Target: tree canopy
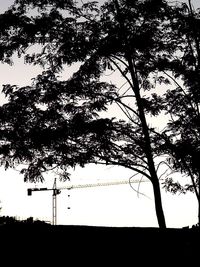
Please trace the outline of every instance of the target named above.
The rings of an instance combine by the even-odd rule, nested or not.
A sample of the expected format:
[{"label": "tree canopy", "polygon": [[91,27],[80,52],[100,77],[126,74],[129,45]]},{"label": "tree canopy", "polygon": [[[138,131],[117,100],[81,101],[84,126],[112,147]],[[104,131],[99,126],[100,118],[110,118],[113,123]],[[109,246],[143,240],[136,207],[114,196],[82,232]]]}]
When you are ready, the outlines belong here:
[{"label": "tree canopy", "polygon": [[[58,166],[79,164],[83,165],[88,162],[100,160],[109,161],[115,164],[120,164],[130,167],[135,165],[142,166],[141,172],[148,176],[148,172],[144,172],[146,163],[143,148],[145,143],[141,129],[142,106],[144,102],[147,109],[151,102],[143,98],[138,95],[138,102],[142,103],[140,112],[133,102],[133,109],[121,101],[123,97],[117,93],[118,89],[116,85],[100,81],[107,68],[111,70],[117,69],[131,88],[135,87],[129,76],[131,67],[127,61],[127,57],[133,57],[137,68],[138,82],[144,90],[149,90],[151,85],[148,79],[151,72],[155,70],[152,59],[160,53],[161,45],[160,41],[164,35],[159,26],[164,16],[164,4],[159,1],[134,1],[120,1],[120,14],[116,15],[116,6],[115,1],[108,2],[99,10],[95,4],[91,2],[80,7],[75,7],[72,2],[66,0],[66,5],[62,6],[56,1],[39,2],[31,1],[17,1],[15,6],[2,16],[3,21],[1,30],[3,38],[1,43],[3,48],[2,61],[10,63],[13,52],[24,53],[26,62],[41,65],[47,68],[42,74],[35,78],[32,86],[20,88],[10,85],[5,85],[3,91],[9,99],[8,103],[1,108],[2,116],[2,135],[6,141],[2,148],[9,153],[3,152],[5,165],[11,161],[30,162],[39,160],[40,164],[56,164],[58,159]],[[99,118],[100,112],[106,110],[108,105],[115,101],[130,113],[130,122]],[[59,80],[59,72],[64,64],[70,65],[76,62],[82,62],[78,71],[67,81]],[[151,101],[152,112],[156,113],[156,103],[158,96],[154,94]],[[40,12],[33,16],[29,16],[28,6],[33,8],[38,7]],[[40,45],[33,54],[26,53],[26,49],[35,44]],[[59,154],[63,149],[70,154],[69,158],[63,158]],[[160,18],[157,17],[157,12],[160,8]],[[15,131],[9,139],[8,137],[12,130]],[[63,148],[59,148],[59,141]],[[149,9],[153,4],[154,8]],[[37,175],[33,174],[36,180]],[[61,12],[62,8],[66,12]]]},{"label": "tree canopy", "polygon": [[[17,52],[19,56],[23,55],[26,64],[40,64],[44,69],[43,73],[35,77],[31,86],[19,87],[15,85],[4,85],[3,91],[9,101],[0,108],[1,164],[7,168],[21,164],[28,164],[27,168],[22,169],[26,180],[35,181],[43,179],[43,173],[53,168],[61,168],[63,178],[68,177],[68,168],[93,163],[120,165],[144,176],[152,182],[154,192],[156,212],[160,228],[166,226],[162,205],[159,181],[155,160],[166,153],[180,170],[183,159],[194,175],[199,164],[194,165],[196,154],[181,153],[181,158],[178,157],[179,148],[188,146],[197,152],[198,142],[196,136],[198,116],[193,118],[194,111],[199,116],[198,88],[199,74],[199,33],[195,25],[199,20],[199,13],[191,13],[187,16],[185,6],[176,6],[168,5],[167,1],[153,0],[118,0],[108,1],[100,7],[97,3],[91,1],[83,4],[68,0],[64,1],[48,0],[44,1],[16,0],[14,5],[0,17],[0,58],[2,62],[12,64],[12,55]],[[164,131],[159,131],[148,125],[148,116],[158,116],[161,111],[167,111],[173,118]],[[117,105],[127,118],[105,115],[113,104]],[[108,82],[103,79],[104,75],[109,72],[118,73],[118,77],[124,80],[122,86],[116,81]],[[66,80],[62,79],[62,71],[75,64],[79,69]],[[162,84],[168,85],[170,81],[175,82],[176,88],[163,95]],[[178,85],[178,78],[183,79],[187,92]],[[193,127],[187,126],[192,116]]]},{"label": "tree canopy", "polygon": [[194,10],[191,1],[187,3],[177,7],[171,17],[171,24],[172,31],[171,36],[178,47],[174,52],[173,59],[165,62],[165,65],[169,67],[170,72],[168,75],[174,84],[174,88],[166,92],[164,103],[166,111],[170,114],[171,118],[165,130],[165,133],[168,138],[168,144],[165,148],[169,156],[168,161],[173,168],[187,174],[191,179],[191,183],[182,186],[179,182],[174,182],[172,178],[166,179],[165,185],[166,189],[174,193],[191,191],[195,192],[198,201],[199,203],[199,179],[200,173],[199,158],[200,148],[199,144],[200,132],[200,115],[199,111],[200,105],[200,96],[199,92],[200,80],[200,32],[199,28],[200,22],[200,14],[199,10]]}]

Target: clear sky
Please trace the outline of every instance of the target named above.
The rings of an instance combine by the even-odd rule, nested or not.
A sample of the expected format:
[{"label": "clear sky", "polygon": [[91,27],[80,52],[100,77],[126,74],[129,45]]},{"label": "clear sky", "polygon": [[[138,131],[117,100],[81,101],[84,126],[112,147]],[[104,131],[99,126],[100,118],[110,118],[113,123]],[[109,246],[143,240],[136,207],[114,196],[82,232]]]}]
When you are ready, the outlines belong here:
[{"label": "clear sky", "polygon": [[[58,203],[58,223],[63,224],[75,224],[121,226],[157,226],[157,221],[154,206],[154,201],[151,183],[141,183],[140,189],[141,193],[145,193],[146,196],[139,195],[128,185],[122,185],[103,187],[66,190],[62,190],[61,194],[57,196]],[[28,184],[23,182],[23,176],[13,170],[5,171],[0,167],[0,198],[2,209],[0,215],[5,215],[16,216],[24,218],[32,216],[35,218],[44,219],[48,221],[52,221],[52,192],[34,192],[32,196],[27,196],[27,188],[32,187],[45,187],[52,188],[54,179],[53,174],[48,176],[44,184]],[[194,194],[190,193],[186,195],[174,196],[162,190],[163,205],[166,218],[167,226],[172,227],[181,227],[197,223],[197,202]],[[85,168],[76,168],[72,174],[72,182],[77,181],[81,183],[115,179],[128,179],[133,173],[129,170],[123,168],[106,166],[102,167],[91,165]],[[38,67],[34,67],[23,64],[23,60],[16,59],[13,67],[0,63],[0,90],[2,89],[2,85],[8,83],[22,85],[26,85],[31,83],[31,78],[36,76],[42,70]],[[12,0],[0,0],[0,10],[4,10],[7,6],[13,2]],[[0,103],[4,102],[3,96],[0,96]],[[200,0],[194,0],[193,3],[198,4]],[[58,182],[58,187],[66,186]],[[157,124],[162,124],[162,121],[158,121]],[[137,183],[133,186],[137,189]]]}]

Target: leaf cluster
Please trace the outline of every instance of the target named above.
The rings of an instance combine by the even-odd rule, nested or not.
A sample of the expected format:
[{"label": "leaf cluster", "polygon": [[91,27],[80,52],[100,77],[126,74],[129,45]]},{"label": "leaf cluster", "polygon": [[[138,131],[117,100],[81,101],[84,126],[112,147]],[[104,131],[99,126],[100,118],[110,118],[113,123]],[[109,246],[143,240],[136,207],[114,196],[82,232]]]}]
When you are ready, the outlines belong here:
[{"label": "leaf cluster", "polygon": [[[186,168],[185,161],[197,172],[198,165],[194,160],[199,154],[198,140],[199,136],[199,116],[197,112],[199,107],[199,69],[195,38],[199,38],[199,31],[196,27],[196,36],[192,30],[194,26],[184,6],[169,6],[166,1],[148,0],[144,1],[140,0],[135,1],[123,0],[119,1],[120,11],[116,5],[116,1],[108,1],[100,9],[94,2],[76,6],[74,1],[67,0],[63,1],[49,0],[42,1],[18,0],[12,8],[0,16],[0,61],[11,63],[13,53],[18,52],[19,56],[24,55],[26,64],[39,64],[47,69],[43,73],[35,78],[32,85],[20,88],[14,85],[5,85],[2,92],[8,97],[8,103],[0,107],[0,134],[1,142],[0,146],[1,162],[6,168],[18,164],[28,164],[27,169],[23,170],[26,180],[42,179],[43,172],[57,167],[63,169],[65,173],[67,168],[74,167],[78,164],[83,167],[88,163],[104,163],[124,166],[140,173],[151,179],[147,157],[147,141],[145,137],[138,106],[147,113],[157,117],[163,109],[170,114],[172,119],[163,135],[156,135],[154,129],[147,129],[150,134],[150,146],[152,154],[156,156],[167,153],[174,159],[174,168]],[[118,70],[133,91],[133,109],[120,100],[126,95],[120,95],[117,87],[111,83],[102,82],[101,78],[107,70]],[[140,94],[155,87],[151,79],[153,74],[157,83],[168,85],[170,80],[163,74],[170,70],[175,80],[181,78],[187,90],[186,92],[179,86],[162,96],[155,92],[149,97],[142,97]],[[108,106],[117,103],[123,107],[132,123],[114,118],[101,118],[101,112],[107,111]],[[80,69],[65,81],[59,78],[59,73],[64,66],[73,64],[80,63]],[[131,75],[133,70],[140,87],[139,97],[135,101],[136,87]],[[33,53],[29,52],[29,48],[36,45],[38,49]],[[195,22],[199,23],[199,13],[195,17]],[[134,115],[138,120],[133,120]]]}]

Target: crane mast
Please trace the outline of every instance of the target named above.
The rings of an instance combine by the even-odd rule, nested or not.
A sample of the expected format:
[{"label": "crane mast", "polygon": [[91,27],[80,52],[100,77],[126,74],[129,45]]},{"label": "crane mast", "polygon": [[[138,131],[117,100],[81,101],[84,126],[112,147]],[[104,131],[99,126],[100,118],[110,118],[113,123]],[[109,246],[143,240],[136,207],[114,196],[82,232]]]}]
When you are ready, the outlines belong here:
[{"label": "crane mast", "polygon": [[55,177],[53,187],[52,202],[52,223],[53,225],[57,225],[57,195],[61,193],[61,190],[58,190],[56,184],[56,179]]}]

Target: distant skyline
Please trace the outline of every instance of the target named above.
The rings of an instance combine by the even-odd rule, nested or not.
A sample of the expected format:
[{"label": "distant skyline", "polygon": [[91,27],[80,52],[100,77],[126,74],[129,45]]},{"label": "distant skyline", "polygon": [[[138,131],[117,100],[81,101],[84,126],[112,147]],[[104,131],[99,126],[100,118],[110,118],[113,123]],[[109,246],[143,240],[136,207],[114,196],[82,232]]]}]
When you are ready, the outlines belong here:
[{"label": "distant skyline", "polygon": [[[64,190],[57,196],[58,202],[58,224],[72,224],[118,226],[141,226],[157,227],[152,188],[151,183],[143,183],[140,187],[141,192],[148,196],[139,195],[128,185],[113,186],[105,187],[82,189]],[[47,178],[44,184],[23,183],[23,176],[16,171],[12,170],[6,171],[0,167],[0,199],[2,208],[0,215],[4,215],[15,216],[23,218],[32,217],[42,219],[48,221],[52,221],[52,192],[34,192],[32,196],[27,196],[27,188],[32,187],[52,187],[54,178],[53,174]],[[183,195],[175,196],[162,190],[164,211],[166,218],[167,227],[178,227],[191,226],[197,222],[197,202],[194,194],[190,193]],[[15,58],[15,63],[12,67],[5,64],[0,64],[0,90],[2,90],[2,85],[8,83],[24,86],[31,83],[31,79],[41,72],[41,67],[35,66],[23,65],[23,59]],[[78,179],[81,182],[104,180],[128,178],[133,174],[131,171],[119,167],[104,166],[99,167],[94,165],[91,165],[84,168],[76,168],[72,173],[72,183]],[[6,7],[13,3],[13,0],[0,0],[0,11],[6,9]],[[200,6],[200,0],[193,0],[194,6]],[[0,94],[0,106],[5,100]],[[58,187],[65,185],[58,182]],[[137,190],[137,184],[133,187]],[[163,122],[157,122],[162,124]]]}]

